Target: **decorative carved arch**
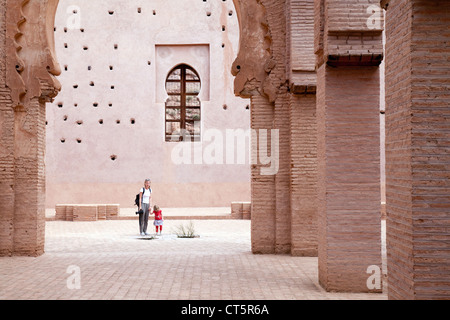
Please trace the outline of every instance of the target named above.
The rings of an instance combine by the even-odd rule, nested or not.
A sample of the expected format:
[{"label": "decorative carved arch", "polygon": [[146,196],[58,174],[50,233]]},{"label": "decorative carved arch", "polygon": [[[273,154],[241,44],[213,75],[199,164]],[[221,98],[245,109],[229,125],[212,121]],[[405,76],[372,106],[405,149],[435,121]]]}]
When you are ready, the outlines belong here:
[{"label": "decorative carved arch", "polygon": [[239,51],[237,57],[233,63],[231,73],[235,76],[234,87],[235,95],[245,98],[257,95],[266,96],[271,102],[275,101],[277,93],[277,87],[272,84],[270,73],[276,64],[272,54],[272,38],[269,24],[266,9],[262,0],[233,0],[236,9],[240,30]]},{"label": "decorative carved arch", "polygon": [[54,43],[54,34],[53,30],[56,11],[59,0],[28,0],[16,1],[8,0],[7,21],[7,44],[8,56],[13,58],[7,60],[7,85],[11,91],[13,106],[21,106],[26,108],[26,104],[33,99],[38,99],[43,102],[51,101],[60,90],[61,86],[55,76],[59,75],[61,71],[56,58]]}]

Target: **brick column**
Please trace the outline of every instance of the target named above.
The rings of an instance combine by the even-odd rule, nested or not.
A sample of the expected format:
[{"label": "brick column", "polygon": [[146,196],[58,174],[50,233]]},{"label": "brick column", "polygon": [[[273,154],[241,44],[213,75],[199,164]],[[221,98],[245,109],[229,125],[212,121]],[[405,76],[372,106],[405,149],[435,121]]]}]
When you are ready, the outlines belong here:
[{"label": "brick column", "polygon": [[44,253],[45,231],[45,166],[44,162],[45,146],[45,105],[35,99],[28,104],[26,110],[19,107],[15,112],[15,181],[14,179],[15,197],[14,232],[14,255],[27,255],[36,256]]},{"label": "brick column", "polygon": [[288,70],[290,90],[289,102],[290,106],[289,113],[290,137],[290,164],[291,250],[292,256],[317,256],[317,139],[316,116],[316,70],[315,65],[316,59],[314,51],[314,0],[288,0],[289,9],[287,15],[288,22],[287,41]]},{"label": "brick column", "polygon": [[[14,113],[11,100],[11,92],[6,86],[6,48],[2,46],[0,49],[0,138],[0,256],[6,256],[11,255],[13,244],[12,236],[13,232],[14,204]],[[0,43],[5,43],[6,33],[6,0],[0,1]]]},{"label": "brick column", "polygon": [[380,137],[379,114],[380,80],[378,66],[382,58],[382,34],[381,25],[374,29],[366,23],[371,15],[367,10],[375,1],[356,1],[317,0],[316,5],[316,35],[323,39],[316,39],[316,53],[318,57],[317,89],[318,175],[318,233],[319,282],[328,291],[369,292],[380,292],[382,287],[368,287],[367,280],[371,274],[367,273],[368,267],[374,265],[381,270],[380,162]]},{"label": "brick column", "polygon": [[[266,254],[275,253],[276,203],[275,175],[262,175],[261,170],[262,164],[256,162],[259,156],[259,136],[258,139],[253,139],[252,144],[252,163],[251,170],[251,192],[252,196],[251,213],[251,237],[252,253]],[[265,97],[259,96],[253,96],[251,99],[251,127],[258,134],[260,129],[269,130],[273,127],[274,109],[273,104],[269,102]],[[270,150],[270,132],[268,132],[268,137],[267,142],[268,150]]]},{"label": "brick column", "polygon": [[316,94],[305,94],[299,95],[295,94],[290,96],[290,142],[291,170],[290,174],[291,184],[291,254],[294,256],[317,256],[318,252],[317,233],[317,137],[316,110]]},{"label": "brick column", "polygon": [[0,255],[27,255],[36,256],[44,253],[45,229],[45,166],[44,162],[45,146],[45,103],[50,101],[60,89],[60,85],[55,78],[60,72],[54,53],[53,22],[58,0],[36,0],[24,1],[0,0],[0,9],[1,24],[0,31],[0,39],[4,46],[0,48],[3,59],[0,63],[0,220]]},{"label": "brick column", "polygon": [[450,159],[449,154],[450,138],[449,131],[450,97],[448,92],[449,78],[450,35],[449,31],[450,2],[443,0],[439,1],[400,0],[396,1],[382,1],[383,4],[389,3],[386,12],[386,188],[388,291],[389,299],[450,299],[450,257],[448,246],[450,239]]}]

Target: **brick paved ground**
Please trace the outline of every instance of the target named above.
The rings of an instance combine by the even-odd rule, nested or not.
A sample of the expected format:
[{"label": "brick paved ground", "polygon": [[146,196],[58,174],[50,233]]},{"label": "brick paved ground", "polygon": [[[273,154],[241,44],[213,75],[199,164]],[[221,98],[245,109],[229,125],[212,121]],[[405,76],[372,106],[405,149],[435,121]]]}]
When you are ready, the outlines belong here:
[{"label": "brick paved ground", "polygon": [[[317,258],[292,257],[288,255],[253,255],[250,250],[250,220],[193,220],[199,238],[189,239],[176,238],[173,231],[176,226],[188,222],[180,220],[166,220],[162,236],[152,240],[142,240],[138,233],[137,220],[115,220],[113,221],[81,222],[49,221],[46,226],[46,253],[39,257],[0,257],[0,299],[224,299],[252,300],[257,299],[386,299],[386,294],[367,294],[327,293],[318,285]],[[80,289],[69,289],[74,274],[66,272],[70,266],[80,267]]]}]

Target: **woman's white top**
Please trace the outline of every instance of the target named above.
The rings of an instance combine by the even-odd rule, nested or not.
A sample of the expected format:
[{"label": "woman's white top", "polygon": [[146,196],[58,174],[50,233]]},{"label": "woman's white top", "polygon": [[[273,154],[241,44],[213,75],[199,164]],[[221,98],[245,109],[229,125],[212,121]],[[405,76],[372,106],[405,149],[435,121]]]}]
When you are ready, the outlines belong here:
[{"label": "woman's white top", "polygon": [[151,188],[147,189],[143,188],[139,191],[143,193],[142,198],[142,203],[144,203],[149,204],[150,202],[151,192]]}]

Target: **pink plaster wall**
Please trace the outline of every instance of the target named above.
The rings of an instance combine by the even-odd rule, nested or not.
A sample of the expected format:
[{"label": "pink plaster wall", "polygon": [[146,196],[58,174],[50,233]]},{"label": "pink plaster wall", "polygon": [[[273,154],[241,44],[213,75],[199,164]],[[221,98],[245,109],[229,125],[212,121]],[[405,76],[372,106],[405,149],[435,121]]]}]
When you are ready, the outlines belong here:
[{"label": "pink plaster wall", "polygon": [[232,1],[205,2],[196,0],[138,1],[125,1],[114,0],[106,2],[82,0],[76,1],[60,0],[55,23],[55,46],[62,72],[59,79],[62,84],[61,92],[53,103],[47,105],[46,170],[46,207],[52,207],[58,203],[84,203],[107,202],[118,203],[124,207],[131,207],[133,198],[146,177],[151,179],[155,199],[164,206],[228,206],[231,201],[250,201],[250,161],[243,164],[208,163],[205,159],[195,164],[178,164],[173,161],[172,151],[177,143],[164,142],[164,104],[165,98],[164,81],[171,68],[185,62],[198,70],[202,83],[200,97],[202,105],[202,133],[213,133],[193,145],[208,155],[218,139],[225,145],[225,130],[248,129],[250,125],[248,105],[250,101],[233,96],[231,65],[238,51],[239,33],[238,21]]}]

